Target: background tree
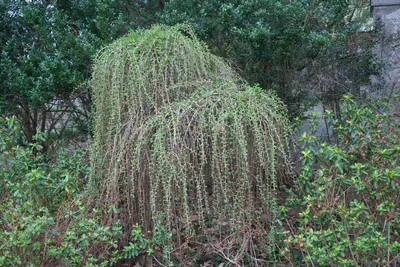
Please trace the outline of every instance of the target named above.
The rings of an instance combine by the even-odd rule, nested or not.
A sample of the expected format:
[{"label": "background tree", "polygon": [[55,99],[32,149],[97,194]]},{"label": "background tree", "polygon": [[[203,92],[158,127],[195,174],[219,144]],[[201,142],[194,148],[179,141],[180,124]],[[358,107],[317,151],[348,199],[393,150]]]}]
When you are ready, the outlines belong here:
[{"label": "background tree", "polygon": [[32,141],[37,129],[51,133],[62,134],[67,127],[88,133],[89,108],[88,89],[86,82],[91,77],[91,66],[92,58],[101,47],[131,30],[155,22],[154,16],[163,6],[163,2],[129,1],[32,1],[6,0],[0,2],[0,25],[1,29],[0,38],[1,47],[0,62],[0,110],[3,117],[13,115],[22,121],[22,128],[28,140]]},{"label": "background tree", "polygon": [[103,45],[107,44],[125,34],[130,30],[146,27],[157,22],[156,14],[162,11],[165,4],[163,0],[155,1],[145,1],[141,0],[131,1],[123,0],[119,1],[99,0],[82,0],[84,1],[74,0],[70,1],[64,0],[53,2],[56,8],[63,11],[67,16],[69,25],[79,32],[86,34],[90,33],[100,39]]},{"label": "background tree", "polygon": [[42,132],[46,129],[54,129],[60,117],[52,117],[51,113],[60,108],[60,104],[51,101],[62,101],[67,99],[78,85],[84,81],[90,74],[87,62],[90,62],[90,56],[96,51],[97,47],[91,46],[84,36],[79,36],[68,27],[65,15],[49,3],[38,1],[2,1],[0,5],[2,32],[0,39],[1,49],[0,66],[1,70],[0,101],[1,115],[8,115],[12,114],[22,121],[22,129],[30,142],[38,127]]},{"label": "background tree", "polygon": [[[288,106],[291,116],[302,114],[298,106],[306,107],[304,100],[316,86],[321,86],[321,80],[329,80],[333,77],[336,83],[343,83],[345,79],[338,76],[339,65],[346,62],[341,62],[343,58],[352,59],[351,65],[359,63],[351,57],[347,57],[347,36],[357,30],[358,26],[351,17],[355,10],[369,4],[367,1],[323,1],[319,0],[299,1],[286,1],[264,0],[242,1],[233,0],[221,2],[212,0],[206,1],[193,1],[172,0],[167,3],[165,11],[160,14],[162,21],[169,24],[185,21],[192,23],[200,37],[206,40],[216,54],[233,60],[245,78],[252,83],[257,83],[264,88],[275,89]],[[326,76],[326,66],[335,69],[333,74],[331,69]],[[358,81],[351,86],[355,88],[362,82]]]},{"label": "background tree", "polygon": [[[285,1],[260,0],[246,1],[183,1],[179,0],[163,1],[98,1],[92,0],[76,1],[35,1],[5,0],[0,3],[1,43],[0,65],[1,71],[0,107],[2,115],[16,115],[22,122],[24,132],[30,141],[37,128],[53,132],[60,126],[59,133],[72,121],[76,122],[73,129],[87,131],[89,105],[87,80],[90,76],[92,59],[98,49],[126,33],[131,29],[145,28],[159,21],[170,24],[187,21],[194,25],[197,35],[206,40],[213,52],[233,62],[242,76],[251,83],[258,83],[263,88],[275,89],[286,104],[292,116],[300,115],[306,107],[306,98],[312,96],[324,97],[318,92],[328,93],[328,99],[342,91],[337,88],[359,88],[359,84],[367,80],[370,62],[347,49],[347,37],[356,31],[355,10],[368,3],[364,0],[342,1]],[[357,70],[359,81],[343,74],[350,65]]]}]

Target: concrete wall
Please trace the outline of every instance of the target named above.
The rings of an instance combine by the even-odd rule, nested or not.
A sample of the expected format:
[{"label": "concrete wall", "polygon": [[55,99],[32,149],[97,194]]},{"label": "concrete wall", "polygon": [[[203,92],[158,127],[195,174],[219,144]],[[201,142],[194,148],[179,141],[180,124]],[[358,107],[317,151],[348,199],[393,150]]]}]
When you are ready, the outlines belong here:
[{"label": "concrete wall", "polygon": [[373,51],[378,59],[378,62],[382,64],[382,77],[373,77],[372,81],[374,84],[382,86],[382,90],[378,93],[385,95],[388,95],[394,93],[400,93],[400,40],[399,36],[400,32],[400,0],[371,0],[371,10],[375,27],[382,27],[382,32],[377,36],[376,45]]}]

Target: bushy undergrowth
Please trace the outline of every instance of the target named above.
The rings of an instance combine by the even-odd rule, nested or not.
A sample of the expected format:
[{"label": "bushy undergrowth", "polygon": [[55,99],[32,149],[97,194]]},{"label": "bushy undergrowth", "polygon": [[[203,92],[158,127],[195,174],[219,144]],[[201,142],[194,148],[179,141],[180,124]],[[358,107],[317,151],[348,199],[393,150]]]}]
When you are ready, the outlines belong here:
[{"label": "bushy undergrowth", "polygon": [[43,153],[41,143],[46,141],[45,136],[40,133],[36,135],[33,143],[28,143],[24,140],[19,121],[14,118],[9,118],[0,120],[0,175],[1,179],[0,194],[0,266],[95,266],[92,264],[103,262],[103,266],[107,266],[111,255],[111,251],[117,247],[117,238],[120,234],[120,227],[116,223],[113,229],[102,227],[98,222],[100,214],[91,214],[87,212],[85,206],[78,198],[84,187],[89,169],[82,159],[83,155],[81,151],[70,152],[62,148],[55,148],[53,153]]},{"label": "bushy undergrowth", "polygon": [[[380,102],[370,105],[359,104],[349,96],[345,96],[339,113],[326,112],[327,127],[333,132],[335,143],[324,143],[314,135],[315,123],[298,141],[301,154],[301,169],[294,186],[288,150],[289,127],[284,107],[274,95],[264,92],[260,88],[247,86],[224,61],[212,55],[183,25],[170,28],[161,25],[123,38],[104,50],[98,58],[93,81],[95,108],[91,171],[82,159],[83,153],[50,146],[49,152],[40,145],[48,140],[39,132],[31,144],[24,140],[19,122],[13,118],[0,120],[0,266],[108,266],[139,263],[149,265],[172,266],[176,261],[183,265],[230,264],[236,266],[269,266],[279,264],[297,266],[395,266],[400,260],[400,127],[394,116],[384,113],[388,108]],[[279,185],[285,184],[293,187],[287,195]],[[287,202],[278,208],[279,199]],[[86,185],[90,173],[90,185]]]},{"label": "bushy undergrowth", "polygon": [[0,196],[0,266],[111,266],[123,260],[128,260],[133,258],[137,261],[140,256],[147,255],[161,264],[168,264],[172,262],[170,258],[171,246],[171,235],[161,223],[163,217],[161,213],[157,215],[154,236],[150,238],[145,238],[140,225],[135,225],[131,235],[129,244],[123,248],[120,243],[122,228],[117,220],[109,227],[102,224],[104,218],[110,213],[118,213],[117,207],[107,206],[103,209],[89,209],[85,197],[85,186],[89,169],[83,151],[77,151],[71,152],[54,144],[52,151],[44,152],[41,143],[49,140],[42,134],[37,134],[33,143],[28,143],[24,138],[19,121],[14,118],[0,119],[0,175],[1,179]]},{"label": "bushy undergrowth", "polygon": [[[42,153],[40,143],[46,140],[40,133],[32,145],[24,142],[18,121],[12,118],[1,121],[0,132],[1,137],[0,172],[1,177],[0,198],[0,266],[112,266],[124,261],[170,265],[174,262],[185,264],[229,263],[234,264],[268,266],[274,262],[290,266],[397,266],[400,256],[400,218],[399,214],[400,198],[400,128],[395,116],[383,112],[387,109],[384,104],[364,105],[357,104],[350,96],[345,96],[340,115],[327,111],[326,118],[333,131],[337,143],[331,144],[322,142],[313,134],[316,124],[311,124],[309,132],[302,135],[299,140],[302,167],[297,181],[288,196],[287,204],[276,209],[283,226],[277,220],[270,233],[278,246],[274,247],[258,242],[260,238],[250,225],[237,229],[236,240],[229,239],[229,221],[217,227],[202,229],[209,232],[195,239],[204,249],[196,249],[187,244],[185,250],[174,247],[176,235],[165,227],[165,215],[157,215],[155,228],[152,236],[148,236],[138,224],[134,225],[126,247],[121,246],[122,229],[117,220],[110,228],[102,225],[105,214],[118,212],[118,208],[110,206],[100,209],[89,209],[79,192],[83,192],[88,168],[83,162],[80,151],[73,154],[62,149],[55,153]],[[249,244],[253,250],[254,259],[244,257],[246,248]]]},{"label": "bushy undergrowth", "polygon": [[337,140],[336,144],[328,144],[321,141],[313,134],[315,124],[311,125],[310,132],[302,134],[299,142],[302,155],[301,158],[302,168],[292,196],[288,201],[289,214],[299,213],[295,218],[286,217],[288,234],[285,248],[281,253],[295,266],[395,266],[399,263],[400,243],[400,126],[394,115],[383,113],[389,110],[384,102],[378,102],[371,105],[358,104],[348,95],[344,97],[340,114],[336,115],[329,111],[324,114]]}]

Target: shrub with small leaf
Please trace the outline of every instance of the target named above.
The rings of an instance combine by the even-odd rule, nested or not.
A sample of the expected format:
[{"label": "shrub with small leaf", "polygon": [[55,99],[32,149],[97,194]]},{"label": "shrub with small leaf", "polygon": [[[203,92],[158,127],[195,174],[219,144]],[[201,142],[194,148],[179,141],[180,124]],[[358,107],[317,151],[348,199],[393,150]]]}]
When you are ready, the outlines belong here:
[{"label": "shrub with small leaf", "polygon": [[300,210],[298,217],[288,222],[292,230],[287,239],[287,245],[282,254],[296,266],[398,266],[400,254],[400,132],[400,124],[394,115],[384,112],[389,110],[384,102],[377,102],[373,104],[358,104],[350,95],[346,95],[343,100],[340,114],[335,115],[329,110],[325,115],[338,140],[336,144],[328,144],[320,141],[312,133],[304,133],[300,139],[302,169],[292,197],[287,202],[296,211]]},{"label": "shrub with small leaf", "polygon": [[109,266],[118,262],[122,259],[120,248],[119,239],[122,233],[122,229],[117,220],[111,227],[101,225],[103,212],[95,209],[89,211],[84,203],[77,198],[77,199],[70,203],[68,207],[64,207],[63,211],[57,219],[58,223],[51,232],[53,236],[47,240],[49,244],[47,251],[49,259],[49,266],[57,264],[59,265],[76,266],[95,267]]},{"label": "shrub with small leaf", "polygon": [[[273,93],[266,92],[257,87],[250,87],[236,74],[224,60],[213,55],[194,35],[191,28],[184,24],[171,27],[157,25],[148,30],[133,32],[117,41],[101,51],[95,63],[93,76],[94,134],[91,150],[91,173],[89,193],[95,206],[113,205],[121,211],[104,219],[106,224],[119,218],[126,238],[137,223],[144,227],[145,233],[154,232],[157,215],[161,212],[165,214],[162,223],[168,232],[175,233],[174,241],[177,248],[196,235],[204,235],[206,228],[224,227],[229,241],[222,241],[242,248],[234,261],[241,264],[246,255],[253,253],[252,246],[254,240],[273,245],[269,235],[275,212],[275,202],[278,185],[291,181],[291,166],[288,146],[289,126],[284,105]],[[241,231],[246,231],[251,242],[242,243]],[[247,232],[254,231],[258,230],[257,235]]]},{"label": "shrub with small leaf", "polygon": [[145,238],[140,225],[136,224],[135,225],[132,231],[130,241],[122,250],[122,254],[125,259],[138,259],[141,255],[145,254],[159,264],[162,264],[166,266],[173,266],[173,261],[171,260],[172,244],[172,234],[167,231],[165,227],[162,223],[163,213],[158,213],[156,220],[156,224],[154,230],[154,235],[150,238]]},{"label": "shrub with small leaf", "polygon": [[121,228],[116,221],[113,227],[105,227],[100,224],[100,220],[102,213],[94,211],[90,214],[85,206],[77,197],[84,187],[88,167],[82,160],[82,152],[76,151],[72,154],[66,150],[61,148],[52,153],[43,153],[40,143],[45,140],[45,136],[39,133],[35,137],[34,143],[29,143],[24,139],[19,122],[13,117],[0,120],[0,248],[0,266],[108,266],[113,262],[117,262],[121,257],[117,249],[118,245],[117,240],[121,233]]}]

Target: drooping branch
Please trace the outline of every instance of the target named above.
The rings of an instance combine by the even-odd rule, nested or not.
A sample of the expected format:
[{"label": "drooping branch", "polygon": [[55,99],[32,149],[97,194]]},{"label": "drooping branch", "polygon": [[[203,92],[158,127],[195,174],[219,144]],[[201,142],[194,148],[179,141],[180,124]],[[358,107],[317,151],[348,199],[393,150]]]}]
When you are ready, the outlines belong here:
[{"label": "drooping branch", "polygon": [[287,144],[289,128],[284,105],[272,94],[263,92],[260,88],[249,87],[222,59],[214,56],[202,45],[184,24],[174,27],[156,26],[149,30],[130,34],[104,49],[98,56],[93,76],[94,136],[91,148],[91,170],[90,189],[95,204],[102,207],[117,207],[120,212],[107,218],[106,222],[120,220],[127,238],[134,224],[138,222],[148,231],[152,231],[157,215],[161,212],[165,214],[165,226],[170,229],[174,228],[188,236],[194,228],[193,217],[201,226],[213,223],[230,222],[233,228],[259,220],[260,213],[271,219],[275,213],[275,202],[278,185],[286,182],[292,176]]}]

